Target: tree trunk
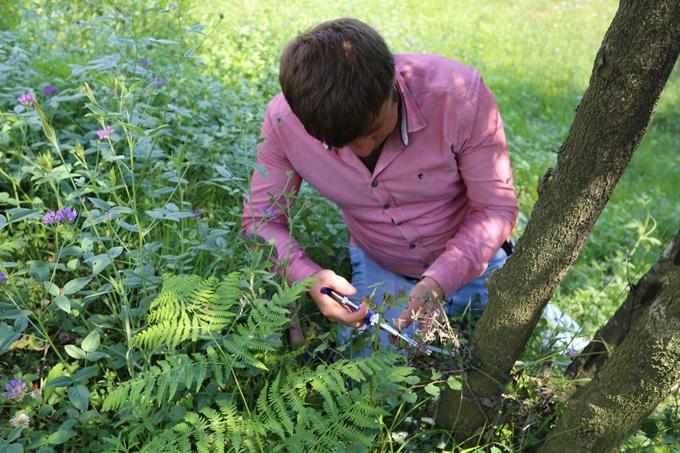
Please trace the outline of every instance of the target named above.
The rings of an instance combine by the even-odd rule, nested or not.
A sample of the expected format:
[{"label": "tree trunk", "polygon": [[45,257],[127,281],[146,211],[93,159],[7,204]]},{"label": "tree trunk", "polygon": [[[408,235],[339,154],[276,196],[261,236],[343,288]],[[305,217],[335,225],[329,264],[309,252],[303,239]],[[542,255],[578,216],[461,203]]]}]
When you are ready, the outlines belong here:
[{"label": "tree trunk", "polygon": [[669,394],[680,378],[680,231],[656,265],[643,278],[654,290],[634,293],[632,306],[641,307],[638,315],[633,320],[627,334],[592,380],[574,393],[567,402],[567,407],[539,452],[557,452],[572,451],[605,452],[613,451],[638,427],[642,420]]},{"label": "tree trunk", "polygon": [[643,277],[638,283],[632,286],[627,298],[603,327],[598,330],[593,339],[572,362],[565,372],[565,376],[572,379],[577,378],[592,377],[603,365],[609,357],[609,352],[621,343],[630,330],[633,321],[638,319],[644,312],[645,305],[654,301],[655,294],[661,289],[657,278],[650,272]]},{"label": "tree trunk", "polygon": [[586,238],[632,156],[650,120],[656,103],[680,52],[680,2],[676,0],[621,0],[618,10],[597,54],[589,86],[577,110],[569,135],[560,150],[555,171],[547,172],[539,186],[539,197],[527,226],[512,257],[505,266],[489,279],[490,302],[478,324],[472,339],[475,357],[480,366],[465,375],[463,393],[446,390],[439,405],[436,421],[439,426],[454,428],[459,438],[465,438],[484,425],[497,404],[503,386],[514,363],[523,350],[546,304],[566,272],[576,259]]}]

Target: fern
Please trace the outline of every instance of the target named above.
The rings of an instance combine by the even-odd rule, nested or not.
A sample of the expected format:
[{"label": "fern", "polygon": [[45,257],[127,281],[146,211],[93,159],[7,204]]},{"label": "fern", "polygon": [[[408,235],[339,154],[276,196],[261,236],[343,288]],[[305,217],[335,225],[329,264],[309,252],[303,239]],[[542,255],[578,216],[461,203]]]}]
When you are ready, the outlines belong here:
[{"label": "fern", "polygon": [[[251,451],[255,450],[290,451],[337,451],[353,445],[369,446],[379,431],[379,419],[387,413],[379,403],[400,390],[412,369],[395,365],[401,356],[383,352],[358,360],[344,360],[318,366],[314,369],[292,367],[282,359],[291,356],[279,354],[281,338],[290,321],[287,305],[306,289],[301,285],[279,287],[269,300],[247,297],[240,292],[241,276],[231,273],[222,283],[215,278],[205,280],[198,277],[165,277],[161,293],[151,304],[147,318],[149,326],[133,338],[139,348],[165,351],[166,355],[133,379],[123,382],[105,397],[102,410],[147,413],[153,408],[167,408],[181,397],[183,406],[199,405],[200,409],[185,413],[183,421],[156,434],[141,451]],[[203,350],[189,354],[174,352],[191,344]],[[201,403],[190,398],[209,383],[209,390],[202,392]],[[375,389],[389,389],[390,394],[382,394]]]},{"label": "fern", "polygon": [[197,276],[181,277],[170,275],[163,277],[163,287],[158,297],[152,302],[147,320],[151,325],[134,337],[134,343],[143,349],[158,349],[164,346],[174,350],[179,344],[188,340],[196,342],[199,337],[220,331],[230,324],[236,316],[240,296],[239,281],[240,277],[238,273],[231,273],[222,283],[215,277],[204,280]]},{"label": "fern", "polygon": [[[257,399],[256,407],[248,414],[239,411],[231,398],[220,403],[220,412],[205,408],[199,413],[188,413],[184,421],[173,428],[173,432],[184,437],[180,440],[166,434],[154,440],[146,449],[166,449],[165,439],[172,439],[172,446],[183,444],[189,439],[196,450],[203,451],[220,448],[214,442],[227,443],[229,451],[244,451],[261,450],[263,445],[274,451],[334,451],[346,449],[348,445],[359,445],[370,446],[380,426],[379,419],[388,413],[373,401],[368,386],[360,385],[370,378],[376,380],[376,386],[384,388],[391,387],[399,391],[411,368],[395,366],[398,356],[390,353],[377,353],[369,357],[354,361],[342,360],[329,365],[322,365],[313,370],[306,369],[287,376],[280,371],[271,382],[264,382]],[[315,399],[321,397],[321,404],[314,404]]]}]

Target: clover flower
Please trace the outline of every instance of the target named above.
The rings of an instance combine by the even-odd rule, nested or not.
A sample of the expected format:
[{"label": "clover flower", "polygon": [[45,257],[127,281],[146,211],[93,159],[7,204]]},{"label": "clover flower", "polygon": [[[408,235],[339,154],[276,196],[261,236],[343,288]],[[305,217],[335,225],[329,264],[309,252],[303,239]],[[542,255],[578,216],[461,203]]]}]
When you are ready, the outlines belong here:
[{"label": "clover flower", "polygon": [[113,128],[108,125],[103,128],[104,129],[97,130],[98,139],[103,140],[110,137],[110,136],[113,132]]},{"label": "clover flower", "polygon": [[145,67],[145,68],[150,66],[152,65],[152,61],[150,60],[142,60],[139,62],[140,66]]},{"label": "clover flower", "polygon": [[77,213],[74,209],[67,207],[66,207],[57,212],[57,218],[62,222],[72,222],[77,217]]},{"label": "clover flower", "polygon": [[20,400],[23,398],[23,394],[27,388],[26,383],[20,379],[14,379],[4,385],[7,391],[3,392],[4,396],[8,399]]},{"label": "clover flower", "polygon": [[7,275],[4,272],[0,271],[0,284],[6,283],[8,279]]},{"label": "clover flower", "polygon": [[18,102],[22,104],[23,105],[29,105],[33,103],[34,99],[33,95],[29,92],[25,92],[18,97]]},{"label": "clover flower", "polygon": [[263,206],[258,209],[259,212],[271,217],[277,215],[278,211],[273,207],[267,207]]},{"label": "clover flower", "polygon": [[43,215],[42,222],[47,225],[52,224],[69,223],[74,221],[77,216],[77,211],[71,208],[67,207],[57,211],[50,211]]},{"label": "clover flower", "polygon": [[162,87],[163,85],[164,87],[167,83],[167,81],[165,79],[157,77],[153,77],[152,80],[154,83]]},{"label": "clover flower", "polygon": [[42,91],[43,95],[46,96],[50,96],[58,93],[58,88],[54,86],[50,85],[47,85]]},{"label": "clover flower", "polygon": [[28,428],[30,424],[30,417],[28,414],[21,412],[16,415],[12,418],[10,420],[10,424],[15,428]]}]

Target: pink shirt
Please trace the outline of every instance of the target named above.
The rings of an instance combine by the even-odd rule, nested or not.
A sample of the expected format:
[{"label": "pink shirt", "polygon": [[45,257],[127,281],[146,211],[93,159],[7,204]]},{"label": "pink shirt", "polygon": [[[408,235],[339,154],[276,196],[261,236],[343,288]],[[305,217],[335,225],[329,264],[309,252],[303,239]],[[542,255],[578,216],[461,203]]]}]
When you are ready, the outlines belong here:
[{"label": "pink shirt", "polygon": [[482,275],[488,262],[511,232],[518,212],[516,196],[502,121],[493,95],[483,83],[479,73],[467,65],[440,56],[417,54],[395,54],[396,78],[402,101],[402,124],[388,137],[372,174],[350,148],[330,149],[307,133],[280,93],[268,105],[261,133],[262,143],[258,145],[257,162],[266,169],[266,175],[254,172],[241,223],[247,234],[255,232],[267,240],[273,240],[279,257],[289,259],[285,271],[290,282],[299,281],[322,269],[307,256],[298,242],[290,236],[286,217],[280,213],[287,208],[282,192],[298,190],[303,179],[339,206],[350,234],[350,244],[359,246],[374,260],[388,270],[414,278],[429,276],[438,282],[448,295],[464,284]]}]

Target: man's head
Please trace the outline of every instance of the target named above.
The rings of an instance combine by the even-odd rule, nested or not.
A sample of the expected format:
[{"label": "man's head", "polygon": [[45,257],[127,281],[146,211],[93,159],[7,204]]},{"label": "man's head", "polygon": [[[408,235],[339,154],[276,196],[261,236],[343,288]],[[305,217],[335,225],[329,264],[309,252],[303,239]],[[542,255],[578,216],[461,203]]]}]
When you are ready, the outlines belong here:
[{"label": "man's head", "polygon": [[385,42],[375,30],[357,19],[345,18],[322,23],[291,41],[284,50],[281,58],[279,79],[286,100],[309,134],[331,146],[340,147],[365,139],[366,144],[384,137],[369,138],[377,131],[381,134],[396,123],[394,59]]}]

